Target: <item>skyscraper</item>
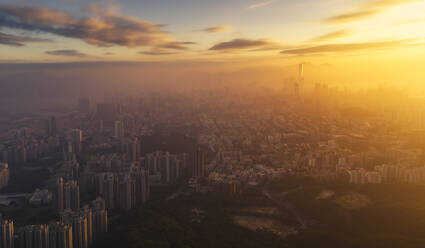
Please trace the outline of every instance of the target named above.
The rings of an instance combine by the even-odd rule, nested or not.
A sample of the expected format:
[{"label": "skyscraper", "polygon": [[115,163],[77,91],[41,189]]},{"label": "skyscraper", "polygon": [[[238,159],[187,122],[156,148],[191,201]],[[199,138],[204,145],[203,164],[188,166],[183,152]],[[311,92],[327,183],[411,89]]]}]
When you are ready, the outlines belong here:
[{"label": "skyscraper", "polygon": [[5,248],[14,248],[14,225],[13,221],[8,220],[4,220],[0,219],[0,247]]},{"label": "skyscraper", "polygon": [[60,221],[70,226],[72,226],[72,233],[73,247],[76,248],[88,248],[89,246],[89,239],[88,234],[89,236],[88,227],[89,229],[87,216],[83,215],[82,215],[78,212],[72,211],[69,209],[66,210],[60,214]]},{"label": "skyscraper", "polygon": [[133,208],[135,205],[135,197],[136,199],[135,190],[135,181],[132,179],[130,174],[123,174],[119,176],[118,191],[119,199],[118,201],[120,209],[128,210]]},{"label": "skyscraper", "polygon": [[57,179],[55,197],[56,209],[59,213],[67,209],[78,210],[80,206],[80,202],[79,187],[77,181],[71,180],[64,183],[63,179],[61,177]]},{"label": "skyscraper", "polygon": [[55,189],[54,196],[56,211],[59,213],[63,211],[64,210],[64,206],[63,195],[64,194],[63,189],[63,179],[62,177],[58,177],[57,180]]},{"label": "skyscraper", "polygon": [[201,177],[205,176],[206,172],[205,167],[205,153],[198,148],[194,153],[193,157],[192,168],[192,176],[195,177]]},{"label": "skyscraper", "polygon": [[87,218],[87,237],[89,246],[91,246],[93,242],[93,212],[89,205],[85,205],[79,210],[80,216],[83,216]]},{"label": "skyscraper", "polygon": [[78,210],[80,206],[80,198],[79,187],[77,181],[72,180],[67,182],[66,182],[63,187],[63,192],[64,208],[67,209]]},{"label": "skyscraper", "polygon": [[[73,129],[68,132],[67,133],[68,150],[70,149],[72,150],[67,152],[71,152],[77,154],[77,155],[81,153],[82,149],[83,134],[82,130],[78,129]],[[71,146],[70,148],[68,147]]]},{"label": "skyscraper", "polygon": [[49,224],[49,247],[47,248],[73,248],[72,230],[72,226],[67,225],[61,222],[52,222],[50,223]]},{"label": "skyscraper", "polygon": [[93,200],[91,204],[92,210],[92,225],[93,239],[95,239],[99,234],[104,233],[108,231],[108,217],[106,207],[106,202],[100,197],[99,197],[95,199],[97,200]]},{"label": "skyscraper", "polygon": [[118,120],[114,122],[114,137],[116,138],[120,138],[124,137],[124,125],[122,121]]}]

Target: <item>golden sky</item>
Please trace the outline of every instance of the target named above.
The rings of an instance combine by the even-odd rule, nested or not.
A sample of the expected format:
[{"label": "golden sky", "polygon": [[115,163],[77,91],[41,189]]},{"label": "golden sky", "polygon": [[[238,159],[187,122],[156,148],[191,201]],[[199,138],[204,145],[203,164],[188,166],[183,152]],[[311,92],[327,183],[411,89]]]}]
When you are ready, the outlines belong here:
[{"label": "golden sky", "polygon": [[425,0],[263,0],[219,0],[215,1],[201,0],[140,0],[105,1],[101,0],[84,1],[80,0],[39,1],[3,0],[0,6],[0,61],[5,62],[38,62],[103,61],[224,61],[244,64],[271,65],[281,65],[305,62],[336,65],[352,71],[373,72],[397,71],[400,78],[408,77],[417,84],[425,81],[425,76],[418,74],[425,59]]}]

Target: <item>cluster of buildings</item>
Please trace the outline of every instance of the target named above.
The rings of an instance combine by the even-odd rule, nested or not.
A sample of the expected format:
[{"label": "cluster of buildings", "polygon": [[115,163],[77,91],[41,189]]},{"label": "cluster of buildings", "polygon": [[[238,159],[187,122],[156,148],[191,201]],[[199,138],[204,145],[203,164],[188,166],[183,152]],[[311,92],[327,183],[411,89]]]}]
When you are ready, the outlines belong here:
[{"label": "cluster of buildings", "polygon": [[407,168],[403,166],[399,165],[381,165],[379,166],[375,166],[374,170],[369,171],[363,168],[352,170],[348,170],[349,178],[349,182],[353,184],[369,184],[392,183],[398,183],[421,184],[425,184],[425,167],[411,168]]},{"label": "cluster of buildings", "polygon": [[171,184],[175,182],[183,176],[188,165],[188,157],[186,153],[178,154],[171,154],[168,152],[157,151],[152,153],[147,154],[142,161],[144,165],[149,171],[149,178],[152,185],[167,185]]},{"label": "cluster of buildings", "polygon": [[95,238],[108,231],[108,216],[104,199],[98,198],[90,203],[90,205],[86,205],[82,208],[75,211],[68,209],[60,213],[60,221],[53,221],[48,224],[34,225],[29,225],[17,228],[14,227],[14,221],[0,219],[0,243],[2,248],[89,248],[92,244]]}]

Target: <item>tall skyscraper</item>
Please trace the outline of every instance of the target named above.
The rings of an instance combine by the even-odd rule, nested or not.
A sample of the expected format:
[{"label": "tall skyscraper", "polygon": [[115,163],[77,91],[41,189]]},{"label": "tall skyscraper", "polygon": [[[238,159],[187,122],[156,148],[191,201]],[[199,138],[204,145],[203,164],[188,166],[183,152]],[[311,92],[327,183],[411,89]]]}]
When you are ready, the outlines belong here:
[{"label": "tall skyscraper", "polygon": [[14,225],[13,221],[9,220],[4,220],[0,219],[0,247],[3,248],[14,248]]},{"label": "tall skyscraper", "polygon": [[294,93],[295,97],[299,98],[300,96],[300,91],[304,85],[304,66],[301,62],[298,67],[298,78],[294,83]]},{"label": "tall skyscraper", "polygon": [[61,222],[52,222],[50,223],[49,224],[49,244],[48,248],[73,248],[72,230],[72,226],[67,225]]},{"label": "tall skyscraper", "polygon": [[86,217],[87,219],[87,237],[89,246],[91,246],[93,242],[93,212],[89,205],[84,205],[79,211],[80,215]]},{"label": "tall skyscraper", "polygon": [[78,210],[80,206],[80,197],[79,186],[77,182],[77,181],[72,180],[65,183],[63,188],[64,196],[64,205],[65,209],[67,209]]},{"label": "tall skyscraper", "polygon": [[97,193],[103,197],[106,203],[106,208],[109,209],[114,209],[116,206],[116,202],[115,198],[117,194],[117,180],[118,180],[115,173],[109,172],[107,173],[100,173],[100,174],[96,176],[96,187]]},{"label": "tall skyscraper", "polygon": [[63,211],[64,211],[64,206],[63,195],[64,195],[63,188],[63,178],[61,177],[57,178],[57,180],[54,195],[54,199],[56,210],[59,213]]},{"label": "tall skyscraper", "polygon": [[136,194],[135,196],[136,191],[135,186],[135,182],[132,178],[131,175],[126,173],[119,176],[118,191],[119,198],[118,202],[121,210],[122,209],[127,210],[131,209],[135,206]]},{"label": "tall skyscraper", "polygon": [[61,212],[67,209],[78,210],[80,206],[80,202],[79,187],[77,181],[71,180],[64,183],[63,179],[61,177],[57,179],[55,197],[56,208],[57,212]]},{"label": "tall skyscraper", "polygon": [[118,120],[114,122],[114,137],[116,138],[120,138],[124,137],[124,125],[122,121]]},{"label": "tall skyscraper", "polygon": [[93,239],[95,239],[99,234],[104,233],[108,231],[108,217],[106,207],[106,202],[100,197],[97,198],[91,202],[91,205],[93,213],[92,215],[93,217],[92,222],[93,230]]},{"label": "tall skyscraper", "polygon": [[82,149],[83,134],[82,130],[78,129],[73,129],[68,132],[67,131],[67,136],[68,150],[72,150],[67,152],[69,152],[77,154],[77,155],[81,153]]},{"label": "tall skyscraper", "polygon": [[88,234],[89,236],[88,228],[89,228],[88,224],[88,220],[86,216],[72,210],[68,209],[69,210],[66,210],[60,214],[60,221],[70,226],[72,226],[72,233],[73,247],[76,248],[88,248],[89,246],[89,239]]},{"label": "tall skyscraper", "polygon": [[198,148],[194,153],[193,157],[192,168],[192,176],[195,177],[201,177],[205,176],[206,172],[205,167],[205,153]]}]

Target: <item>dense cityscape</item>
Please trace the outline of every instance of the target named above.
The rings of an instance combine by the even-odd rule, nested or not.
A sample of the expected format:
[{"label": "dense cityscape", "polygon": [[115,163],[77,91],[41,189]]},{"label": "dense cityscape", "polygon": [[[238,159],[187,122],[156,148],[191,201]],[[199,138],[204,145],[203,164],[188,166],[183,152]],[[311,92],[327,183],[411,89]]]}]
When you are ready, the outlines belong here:
[{"label": "dense cityscape", "polygon": [[138,0],[0,0],[0,248],[333,248],[425,248],[425,75],[422,68],[425,63],[425,1],[416,0]]},{"label": "dense cityscape", "polygon": [[[423,146],[424,142],[425,109],[414,99],[408,98],[403,92],[388,88],[364,91],[341,90],[317,83],[308,89],[305,81],[303,64],[299,64],[299,77],[284,82],[280,91],[223,88],[219,89],[200,89],[195,95],[184,92],[106,98],[103,102],[93,104],[89,98],[80,97],[66,112],[49,112],[42,115],[10,115],[1,133],[0,159],[1,163],[1,235],[2,247],[56,247],[87,248],[113,224],[108,220],[118,217],[131,209],[142,208],[153,198],[169,201],[184,195],[217,193],[231,198],[238,197],[255,188],[263,188],[263,194],[274,201],[266,186],[270,180],[287,176],[308,178],[322,182],[335,182],[341,184],[425,184],[425,174]],[[404,104],[398,109],[383,105],[384,94],[390,94]],[[278,232],[284,237],[310,227],[309,221],[301,220],[286,233]],[[359,205],[364,196],[352,194],[345,204]],[[331,198],[335,192],[322,192],[320,197]],[[32,184],[27,187],[21,187],[25,179]],[[235,223],[244,226],[243,221],[235,218]],[[264,229],[275,232],[265,224]]]}]

